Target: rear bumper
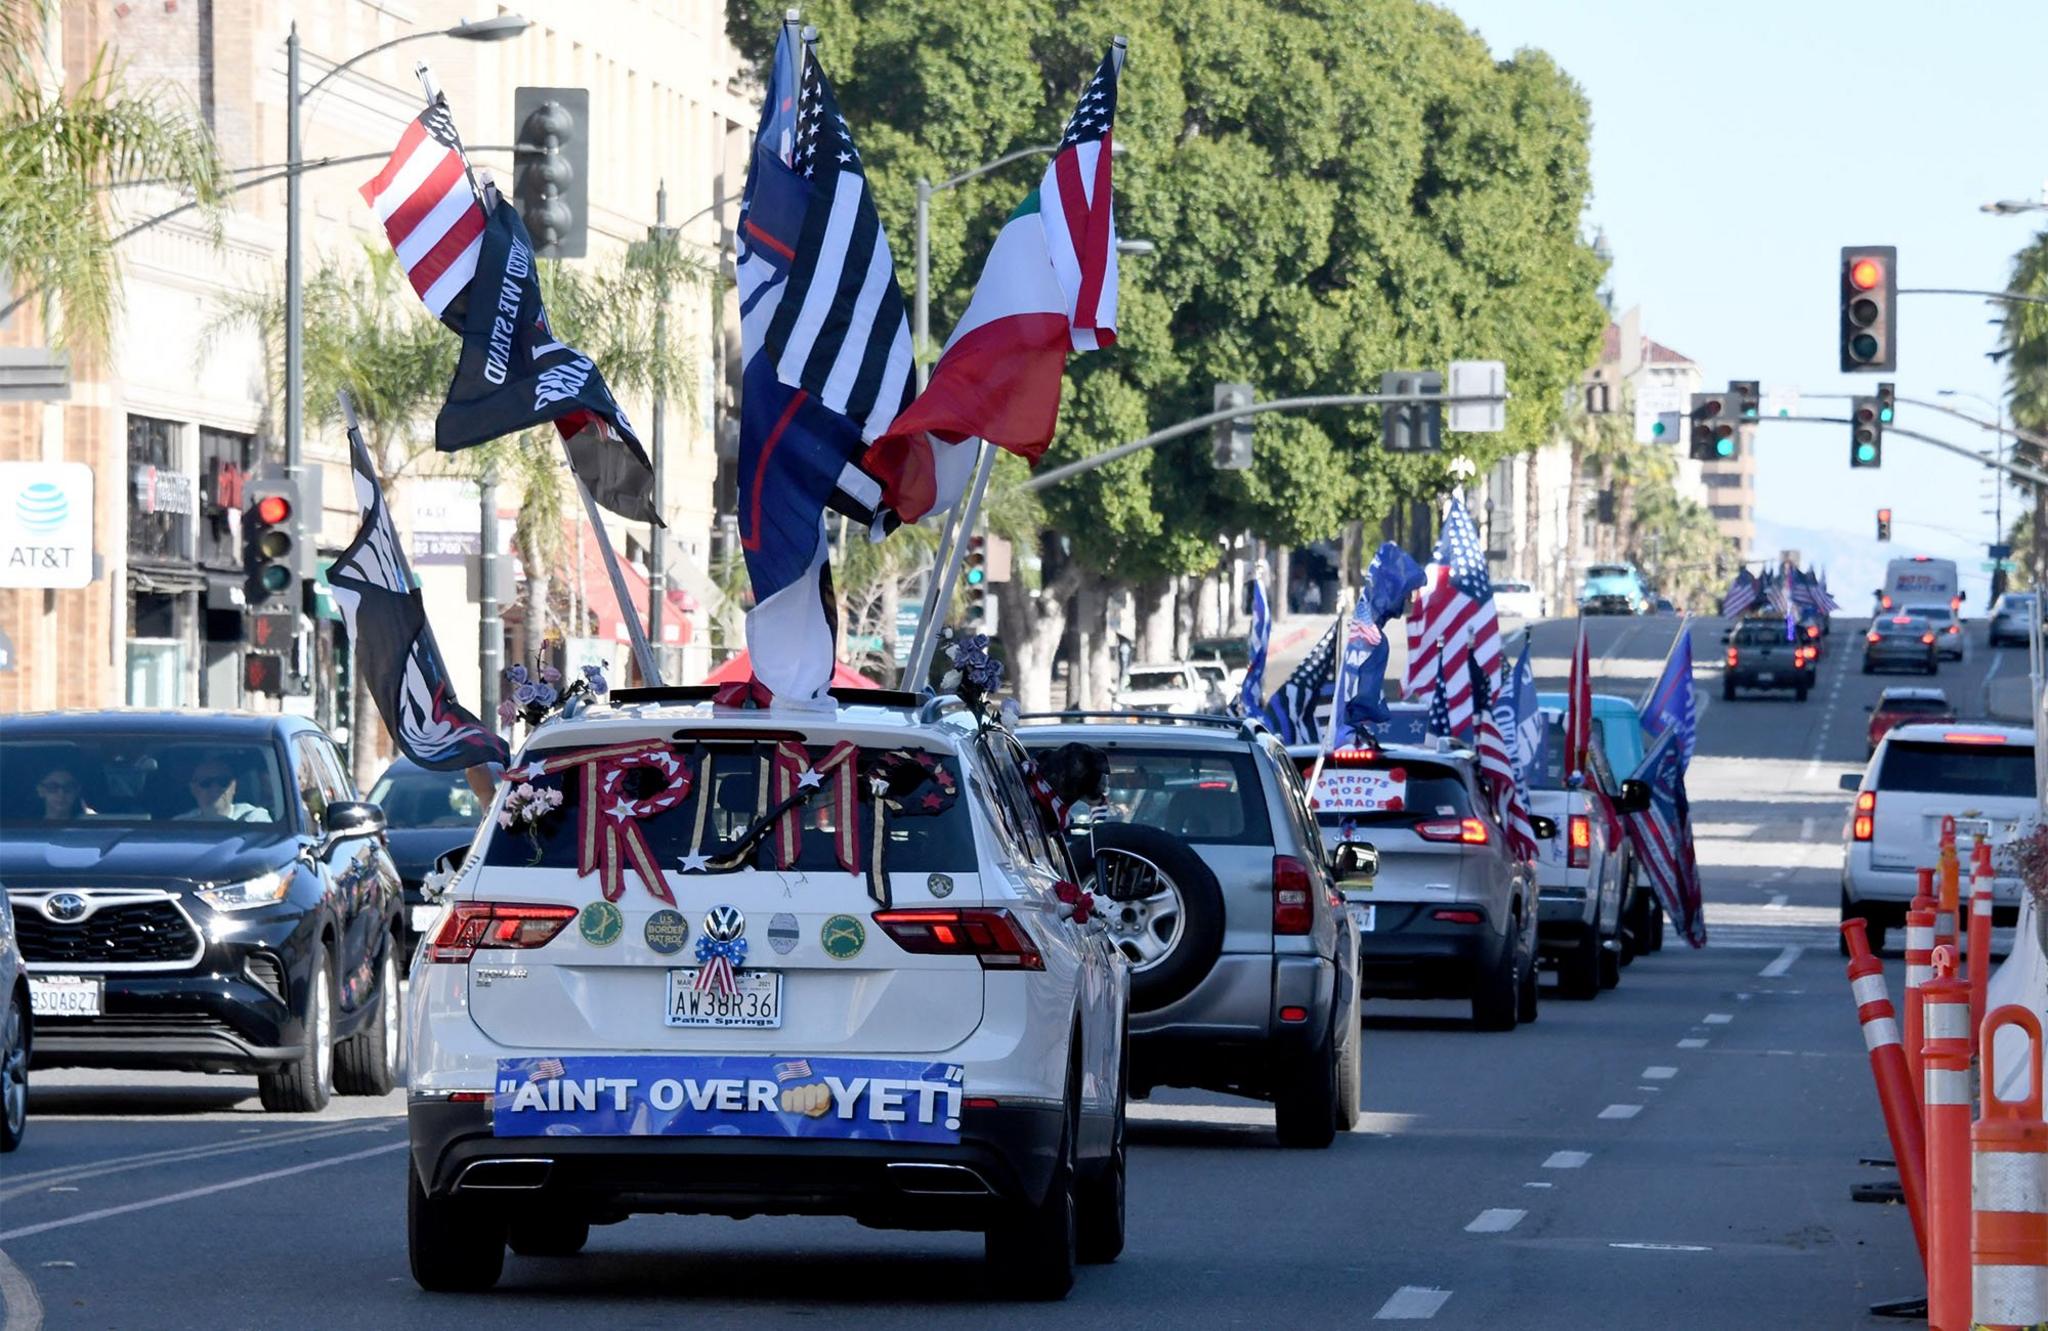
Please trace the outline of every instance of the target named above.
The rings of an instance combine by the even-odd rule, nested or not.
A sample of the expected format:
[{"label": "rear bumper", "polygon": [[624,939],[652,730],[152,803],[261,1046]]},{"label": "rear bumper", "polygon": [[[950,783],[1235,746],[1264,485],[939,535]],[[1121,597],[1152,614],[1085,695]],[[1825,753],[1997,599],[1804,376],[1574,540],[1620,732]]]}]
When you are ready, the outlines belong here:
[{"label": "rear bumper", "polygon": [[920,1229],[984,1229],[1006,1203],[1042,1201],[1058,1157],[1065,1111],[1056,1103],[965,1110],[958,1145],[724,1137],[495,1137],[488,1105],[415,1097],[407,1108],[412,1167],[430,1196],[464,1195],[603,1221],[638,1213],[847,1216],[876,1227]]},{"label": "rear bumper", "polygon": [[[1329,1028],[1336,994],[1336,964],[1318,956],[1261,954],[1224,954],[1196,989],[1172,1005],[1130,1016],[1131,1080],[1141,1092],[1163,1085],[1212,1089],[1262,1098],[1271,1094],[1280,1079],[1318,1046]],[[1282,1008],[1301,1008],[1307,1015],[1300,1021],[1282,1021]]]},{"label": "rear bumper", "polygon": [[[1744,688],[1793,690],[1801,687],[1812,688],[1817,673],[1811,668],[1774,668],[1767,671],[1761,668],[1738,667],[1726,670],[1726,677],[1735,687]],[[1767,682],[1760,677],[1768,673],[1771,677]]]},{"label": "rear bumper", "polygon": [[1898,648],[1871,645],[1864,651],[1863,664],[1873,669],[1898,668],[1922,669],[1938,660],[1934,650],[1918,646],[1909,651]]},{"label": "rear bumper", "polygon": [[[1369,996],[1437,998],[1465,998],[1474,991],[1479,977],[1494,968],[1509,941],[1483,906],[1464,902],[1405,903],[1377,901],[1375,930],[1362,936],[1361,964],[1363,993]],[[1444,909],[1475,910],[1483,917],[1480,924],[1461,924],[1433,919],[1433,912]]]},{"label": "rear bumper", "polygon": [[[1896,908],[1889,916],[1900,919],[1918,890],[1917,872],[1911,869],[1876,868],[1869,864],[1868,844],[1849,850],[1842,881],[1845,898],[1858,905],[1875,904]],[[1995,878],[1992,883],[1994,924],[2004,927],[2016,921],[2021,883],[2014,878]],[[1965,876],[1961,883],[1961,911],[1967,915],[1971,880]]]}]

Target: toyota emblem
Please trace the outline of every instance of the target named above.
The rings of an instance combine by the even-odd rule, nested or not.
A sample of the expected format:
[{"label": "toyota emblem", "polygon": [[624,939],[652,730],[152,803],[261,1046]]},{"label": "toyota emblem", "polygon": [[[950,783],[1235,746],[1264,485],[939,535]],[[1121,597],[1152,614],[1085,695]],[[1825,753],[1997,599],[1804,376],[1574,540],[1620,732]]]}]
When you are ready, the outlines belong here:
[{"label": "toyota emblem", "polygon": [[738,939],[745,931],[745,917],[739,909],[730,905],[718,905],[709,910],[703,920],[703,932],[711,939],[722,942],[729,942]]},{"label": "toyota emblem", "polygon": [[42,913],[53,922],[70,924],[82,921],[90,912],[91,904],[86,897],[74,892],[57,892],[46,897],[41,904]]}]

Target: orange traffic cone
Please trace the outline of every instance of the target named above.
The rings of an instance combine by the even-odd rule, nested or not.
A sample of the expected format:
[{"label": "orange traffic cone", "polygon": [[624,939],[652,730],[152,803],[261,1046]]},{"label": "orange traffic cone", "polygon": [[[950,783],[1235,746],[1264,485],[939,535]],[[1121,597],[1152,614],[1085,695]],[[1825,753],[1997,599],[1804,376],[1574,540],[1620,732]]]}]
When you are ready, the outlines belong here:
[{"label": "orange traffic cone", "polygon": [[[1972,1130],[1974,1211],[1972,1228],[1973,1306],[1978,1326],[1988,1331],[2017,1331],[2048,1322],[2048,1124],[2043,1121],[2043,1032],[2039,1017],[2020,1005],[2005,1005],[1991,1014],[1980,1035],[1983,1055],[1983,1112]],[[2032,1039],[2030,1089],[2023,1099],[2008,1100],[1998,1097],[1994,1038],[2007,1025],[2018,1027]]]}]

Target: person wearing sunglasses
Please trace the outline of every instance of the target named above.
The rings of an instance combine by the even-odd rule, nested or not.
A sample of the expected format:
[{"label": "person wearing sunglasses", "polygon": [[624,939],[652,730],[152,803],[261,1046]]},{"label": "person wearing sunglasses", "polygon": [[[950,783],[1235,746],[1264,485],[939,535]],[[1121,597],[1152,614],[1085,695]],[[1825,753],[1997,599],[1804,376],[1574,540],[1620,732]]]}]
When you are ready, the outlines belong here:
[{"label": "person wearing sunglasses", "polygon": [[35,790],[43,802],[43,818],[47,821],[72,821],[93,812],[84,801],[82,784],[71,769],[60,766],[51,769],[40,778]]},{"label": "person wearing sunglasses", "polygon": [[259,822],[272,821],[269,812],[259,806],[235,802],[236,779],[231,767],[224,760],[209,758],[201,761],[195,766],[188,780],[188,787],[196,808],[174,816],[175,820],[219,819]]}]

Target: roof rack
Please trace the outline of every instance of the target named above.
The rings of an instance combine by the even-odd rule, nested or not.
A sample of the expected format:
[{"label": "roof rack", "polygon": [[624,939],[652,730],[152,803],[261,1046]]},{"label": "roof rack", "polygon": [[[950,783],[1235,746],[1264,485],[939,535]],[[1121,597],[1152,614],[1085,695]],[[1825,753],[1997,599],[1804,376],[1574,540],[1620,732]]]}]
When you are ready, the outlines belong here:
[{"label": "roof rack", "polygon": [[[675,703],[696,703],[712,701],[718,686],[699,684],[691,685],[648,687],[624,687],[611,690],[607,698],[616,705]],[[829,690],[831,697],[842,705],[860,705],[923,711],[929,702],[944,701],[908,691],[864,688],[835,688]]]},{"label": "roof rack", "polygon": [[1178,713],[1141,710],[1077,710],[1023,713],[1016,718],[1020,722],[1036,722],[1050,724],[1095,721],[1112,721],[1191,725],[1239,731],[1254,723],[1253,719],[1219,714]]}]

